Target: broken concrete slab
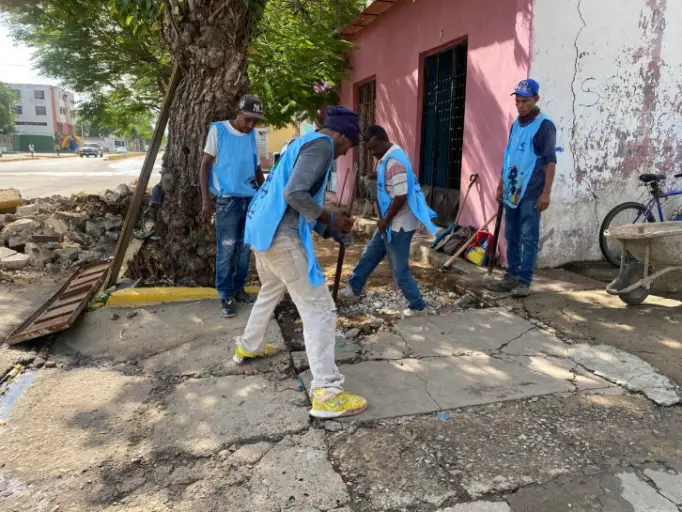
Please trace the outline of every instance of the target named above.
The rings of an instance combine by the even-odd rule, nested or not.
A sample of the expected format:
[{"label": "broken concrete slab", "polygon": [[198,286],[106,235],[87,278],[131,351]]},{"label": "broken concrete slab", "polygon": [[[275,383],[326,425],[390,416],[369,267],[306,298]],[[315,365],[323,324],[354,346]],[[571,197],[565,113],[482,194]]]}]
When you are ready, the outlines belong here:
[{"label": "broken concrete slab", "polygon": [[78,259],[79,248],[65,248],[63,249],[59,249],[55,251],[55,253],[60,261],[67,261],[72,262]]},{"label": "broken concrete slab", "polygon": [[438,511],[439,512],[512,512],[512,511],[508,504],[504,502],[499,502],[479,501],[465,504],[460,504]]},{"label": "broken concrete slab", "polygon": [[381,331],[374,337],[364,341],[368,359],[394,359],[408,356],[415,357],[432,357],[455,356],[479,353],[489,353],[499,350],[503,345],[535,328],[531,323],[501,308],[492,308],[457,312],[442,315],[404,319],[397,322],[391,331]]},{"label": "broken concrete slab", "polygon": [[595,510],[594,505],[599,504],[599,512],[620,512],[624,511],[647,512],[677,512],[676,506],[657,493],[655,489],[632,473],[620,473],[616,475],[604,472],[588,476],[581,476],[573,478],[566,478],[559,482],[551,482],[541,486],[526,487],[506,498],[515,512],[570,512]]},{"label": "broken concrete slab", "polygon": [[18,206],[15,213],[18,218],[27,217],[34,215],[39,213],[40,211],[39,205],[35,204],[30,204],[26,205]]},{"label": "broken concrete slab", "polygon": [[227,461],[234,466],[240,467],[245,465],[247,466],[255,464],[261,460],[272,448],[274,444],[264,441],[263,441],[252,444],[248,444],[243,446],[238,449],[227,458]]},{"label": "broken concrete slab", "polygon": [[[572,374],[564,371],[557,375],[542,374],[516,362],[496,358],[482,354],[468,356],[418,359],[411,358],[392,361],[371,361],[353,365],[342,365],[338,368],[346,378],[345,388],[350,392],[357,393],[368,399],[370,408],[359,418],[365,420],[403,416],[522,398],[571,391],[575,387],[566,377],[573,378]],[[309,371],[302,374],[301,378],[308,388],[312,378]]]},{"label": "broken concrete slab", "polygon": [[571,390],[574,386],[560,376],[542,374],[524,366],[485,355],[484,354],[458,357],[417,360],[408,359],[397,362],[403,371],[413,371],[419,376],[430,395],[442,409],[453,409],[466,406],[511,400]]},{"label": "broken concrete slab", "polygon": [[682,347],[682,330],[677,328],[682,322],[682,308],[679,301],[650,296],[646,303],[635,308],[626,305],[616,296],[609,295],[603,290],[591,291],[542,294],[532,295],[522,302],[514,300],[512,306],[551,326],[577,342],[610,345],[641,358],[678,384],[682,386],[682,366],[679,361],[679,354]]},{"label": "broken concrete slab", "polygon": [[89,263],[93,263],[97,261],[102,257],[103,253],[97,251],[93,251],[79,250],[77,257],[79,261],[85,264]]},{"label": "broken concrete slab", "polygon": [[0,436],[0,464],[5,473],[29,483],[41,479],[57,477],[66,473],[80,472],[105,461],[122,461],[127,454],[131,440],[136,434],[136,416],[149,396],[152,386],[151,381],[143,377],[125,376],[117,372],[94,369],[77,369],[66,372],[57,370],[43,371],[37,375],[25,394],[16,404]]},{"label": "broken concrete slab", "polygon": [[568,358],[570,345],[538,328],[535,328],[514,339],[503,347],[501,351],[504,354],[524,356],[546,355],[557,357]]},{"label": "broken concrete slab", "polygon": [[24,219],[19,219],[11,223],[7,224],[0,234],[0,238],[7,239],[20,233],[29,234],[33,234],[36,230],[40,228],[40,223],[31,219],[26,218]]},{"label": "broken concrete slab", "polygon": [[181,450],[197,456],[208,456],[234,443],[267,438],[276,438],[301,431],[309,425],[307,398],[299,389],[298,382],[294,379],[281,381],[276,384],[260,375],[250,376],[232,376],[191,380],[181,383],[171,392],[166,409],[158,412],[158,416],[155,420],[151,439],[155,450]]},{"label": "broken concrete slab", "polygon": [[26,255],[30,256],[30,263],[32,266],[41,268],[55,259],[55,256],[53,252],[48,250],[33,242],[28,242],[25,246],[24,250]]},{"label": "broken concrete slab", "polygon": [[324,432],[319,430],[309,430],[304,436],[288,436],[268,452],[254,469],[251,479],[252,499],[252,510],[279,512],[281,510],[293,508],[303,510],[330,510],[347,505],[350,499],[345,482],[334,470],[328,458]]},{"label": "broken concrete slab", "polygon": [[620,480],[622,487],[622,491],[618,494],[631,505],[635,511],[677,512],[680,512],[675,503],[658,493],[656,489],[633,473],[626,472],[615,475]]},{"label": "broken concrete slab", "polygon": [[[337,338],[335,348],[335,360],[337,364],[351,363],[357,359],[360,353],[360,347],[357,342],[350,341],[343,338]],[[296,372],[301,373],[310,368],[309,365],[307,355],[305,351],[295,351],[291,353],[291,358]]]},{"label": "broken concrete slab", "polygon": [[646,477],[650,478],[662,496],[679,506],[682,506],[682,474],[671,470],[656,470],[648,469],[644,471]]},{"label": "broken concrete slab", "polygon": [[[425,385],[418,375],[412,372],[400,370],[396,365],[400,362],[390,361],[371,361],[350,365],[340,365],[339,369],[345,376],[345,387],[347,391],[360,394],[369,400],[369,408],[359,419],[366,420],[432,412],[440,409],[438,404],[430,397]],[[309,370],[299,376],[309,390],[312,376]]]},{"label": "broken concrete slab", "polygon": [[500,356],[505,360],[513,361],[536,372],[546,375],[555,379],[571,382],[578,391],[587,390],[603,389],[614,387],[613,384],[581,368],[573,360],[556,357],[532,356],[506,356]]},{"label": "broken concrete slab", "polygon": [[670,406],[680,403],[681,399],[674,384],[666,377],[657,372],[655,368],[643,360],[631,354],[622,351],[609,345],[601,345],[595,346],[584,344],[571,346],[569,352],[571,359],[596,374],[631,391],[642,393],[659,405]]},{"label": "broken concrete slab", "polygon": [[45,222],[45,226],[49,227],[59,234],[62,235],[68,232],[69,228],[68,222],[58,217],[57,212],[48,218]]},{"label": "broken concrete slab", "polygon": [[[120,309],[122,320],[115,322],[111,321],[111,310],[105,308],[84,314],[72,328],[61,335],[55,347],[56,354],[75,352],[97,360],[104,359],[117,363],[140,361],[146,372],[178,376],[218,376],[243,374],[247,371],[283,373],[291,368],[280,329],[275,321],[271,319],[266,336],[267,342],[275,345],[279,352],[273,356],[238,366],[231,360],[235,347],[235,337],[243,334],[251,307],[242,307],[235,317],[227,320],[220,317],[218,300],[186,303],[174,303],[131,309]],[[126,312],[137,313],[129,318]]]},{"label": "broken concrete slab", "polygon": [[8,257],[13,256],[18,253],[16,251],[0,246],[0,260],[1,260]]},{"label": "broken concrete slab", "polygon": [[11,256],[6,257],[0,260],[0,267],[9,270],[20,270],[24,268],[29,265],[31,257],[25,254],[18,253]]},{"label": "broken concrete slab", "polygon": [[280,329],[276,322],[272,320],[269,325],[266,335],[267,343],[274,345],[277,351],[268,358],[261,358],[238,365],[232,359],[236,345],[235,337],[243,333],[243,328],[237,332],[237,326],[232,326],[234,334],[223,337],[215,336],[198,337],[185,342],[175,347],[163,350],[158,353],[147,358],[143,364],[144,372],[158,373],[177,376],[220,376],[262,373],[274,373],[280,375],[286,375],[291,369],[291,362]]}]

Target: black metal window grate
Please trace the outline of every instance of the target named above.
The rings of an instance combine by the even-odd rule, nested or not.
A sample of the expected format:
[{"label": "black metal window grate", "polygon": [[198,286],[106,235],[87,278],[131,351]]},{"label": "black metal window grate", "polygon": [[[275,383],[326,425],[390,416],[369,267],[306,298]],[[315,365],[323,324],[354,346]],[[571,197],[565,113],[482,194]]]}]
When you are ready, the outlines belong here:
[{"label": "black metal window grate", "polygon": [[436,188],[460,190],[463,142],[466,84],[467,56],[467,43],[464,42],[427,58],[424,65],[424,89],[422,124],[422,139],[420,159],[420,183]]}]

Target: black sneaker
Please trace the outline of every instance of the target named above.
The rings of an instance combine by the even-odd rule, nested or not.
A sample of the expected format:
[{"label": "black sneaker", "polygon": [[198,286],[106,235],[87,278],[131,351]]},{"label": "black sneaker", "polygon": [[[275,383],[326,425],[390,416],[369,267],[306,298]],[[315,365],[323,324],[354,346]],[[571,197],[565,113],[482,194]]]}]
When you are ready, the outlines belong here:
[{"label": "black sneaker", "polygon": [[515,289],[519,285],[519,281],[516,277],[507,275],[502,281],[494,282],[487,286],[487,289],[490,291],[500,293],[508,293]]},{"label": "black sneaker", "polygon": [[528,284],[519,282],[513,289],[511,292],[511,298],[524,298],[529,296],[531,292],[530,291],[530,285]]},{"label": "black sneaker", "polygon": [[226,318],[230,318],[235,316],[234,301],[231,299],[221,299],[221,313],[222,317]]},{"label": "black sneaker", "polygon": [[243,290],[240,290],[234,294],[234,300],[235,300],[240,303],[245,304],[251,304],[255,303],[256,299],[252,296],[248,294],[242,289]]}]

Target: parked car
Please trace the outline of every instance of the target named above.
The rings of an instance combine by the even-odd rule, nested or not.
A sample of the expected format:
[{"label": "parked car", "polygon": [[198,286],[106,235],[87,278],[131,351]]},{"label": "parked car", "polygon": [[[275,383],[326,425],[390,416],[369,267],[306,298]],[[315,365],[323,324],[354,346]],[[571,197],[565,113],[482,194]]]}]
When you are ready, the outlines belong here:
[{"label": "parked car", "polygon": [[120,154],[124,154],[128,153],[128,149],[126,147],[122,146],[119,146],[115,148],[114,152]]},{"label": "parked car", "polygon": [[95,143],[86,143],[77,151],[81,158],[86,156],[88,157],[92,156],[97,157],[103,157],[104,153],[102,147]]}]

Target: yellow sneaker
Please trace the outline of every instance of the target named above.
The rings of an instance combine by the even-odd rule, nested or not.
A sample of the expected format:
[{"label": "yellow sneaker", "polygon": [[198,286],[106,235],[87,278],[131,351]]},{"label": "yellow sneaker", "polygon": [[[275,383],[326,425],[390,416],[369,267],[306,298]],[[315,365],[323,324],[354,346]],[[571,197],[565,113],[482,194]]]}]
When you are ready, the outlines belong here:
[{"label": "yellow sneaker", "polygon": [[248,359],[255,359],[257,358],[268,357],[273,355],[278,351],[274,345],[270,344],[265,345],[263,351],[259,353],[249,353],[243,350],[239,344],[237,343],[234,356],[233,357],[233,361],[238,364],[242,363]]},{"label": "yellow sneaker", "polygon": [[312,394],[312,408],[309,415],[325,419],[357,415],[365,411],[368,405],[367,400],[363,397],[345,392],[333,395],[327,391],[320,389],[315,389]]}]

